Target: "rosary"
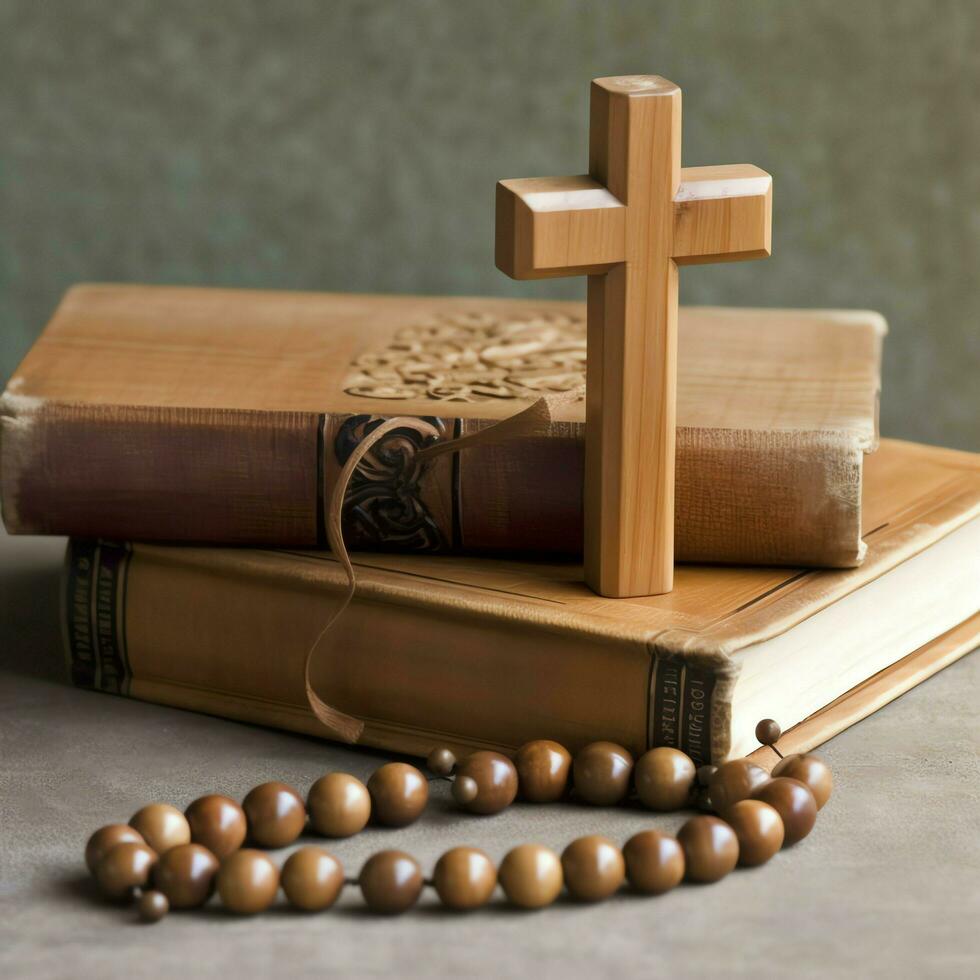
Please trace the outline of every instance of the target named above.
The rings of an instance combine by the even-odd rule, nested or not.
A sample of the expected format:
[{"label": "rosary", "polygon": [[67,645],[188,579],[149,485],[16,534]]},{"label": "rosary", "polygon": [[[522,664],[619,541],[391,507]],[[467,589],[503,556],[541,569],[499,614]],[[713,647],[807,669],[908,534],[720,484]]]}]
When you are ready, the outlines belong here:
[{"label": "rosary", "polygon": [[358,885],[368,909],[380,914],[400,914],[415,905],[424,887],[432,887],[449,910],[473,910],[488,903],[498,883],[509,901],[521,909],[536,909],[552,904],[564,888],[576,901],[593,902],[608,898],[627,881],[637,893],[660,895],[684,881],[717,882],[737,866],[757,866],[808,835],[832,791],[832,771],[817,755],[783,755],[774,747],[782,732],[773,719],[759,722],[755,736],[781,756],[771,775],[745,758],[697,768],[688,755],[669,747],[652,748],[635,761],[624,747],[603,740],[586,746],[574,757],[556,741],[534,740],[521,747],[513,759],[493,751],[475,751],[458,761],[448,748],[434,748],[426,763],[434,778],[451,779],[453,799],[466,811],[484,816],[502,811],[518,797],[533,803],[558,802],[571,792],[576,800],[599,806],[619,805],[633,793],[651,811],[666,812],[693,806],[704,812],[687,820],[675,838],[652,828],[633,835],[622,848],[601,834],[573,840],[560,855],[538,844],[522,844],[508,851],[498,869],[481,849],[457,846],[442,854],[428,879],[413,856],[398,850],[379,850],[364,863],[357,878],[347,878],[339,860],[322,847],[304,846],[291,854],[280,869],[260,848],[281,848],[293,843],[307,827],[328,838],[347,838],[361,831],[371,819],[387,827],[405,827],[419,818],[429,800],[428,778],[414,766],[396,761],[380,766],[365,784],[347,773],[331,772],[314,782],[305,802],[296,790],[280,782],[266,782],[251,790],[240,805],[224,795],[203,795],[183,812],[168,804],[152,803],[139,810],[128,823],[103,826],[88,839],[84,860],[107,899],[135,902],[142,922],[159,922],[170,910],[202,907],[215,890],[230,913],[259,914],[274,902],[280,885],[292,907],[311,912],[329,909],[346,885]]}]

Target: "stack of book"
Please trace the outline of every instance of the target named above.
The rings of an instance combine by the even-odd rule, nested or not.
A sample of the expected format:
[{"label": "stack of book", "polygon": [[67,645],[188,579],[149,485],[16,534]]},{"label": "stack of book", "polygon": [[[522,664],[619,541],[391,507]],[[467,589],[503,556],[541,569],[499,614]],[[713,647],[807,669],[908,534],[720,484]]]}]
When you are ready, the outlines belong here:
[{"label": "stack of book", "polygon": [[[366,456],[344,498],[344,539],[356,549],[357,592],[312,661],[312,686],[324,701],[363,722],[362,743],[421,755],[437,744],[513,749],[532,737],[556,738],[573,749],[602,737],[637,751],[674,744],[702,763],[752,751],[757,719],[775,717],[790,751],[811,748],[971,649],[980,639],[980,456],[877,438],[877,415],[884,322],[872,312],[682,309],[679,347],[675,591],[637,599],[599,599],[584,586],[580,566],[584,403],[570,398],[547,434],[496,442],[419,463],[420,433],[395,429]],[[329,737],[307,703],[305,656],[346,593],[346,573],[325,545],[326,517],[337,476],[355,445],[385,417],[423,416],[449,439],[511,415],[544,393],[580,391],[585,375],[585,315],[581,304],[479,299],[302,294],[93,284],[72,289],[8,385],[2,401],[0,500],[10,533],[70,535],[63,599],[66,646],[72,681],[81,686]]]}]

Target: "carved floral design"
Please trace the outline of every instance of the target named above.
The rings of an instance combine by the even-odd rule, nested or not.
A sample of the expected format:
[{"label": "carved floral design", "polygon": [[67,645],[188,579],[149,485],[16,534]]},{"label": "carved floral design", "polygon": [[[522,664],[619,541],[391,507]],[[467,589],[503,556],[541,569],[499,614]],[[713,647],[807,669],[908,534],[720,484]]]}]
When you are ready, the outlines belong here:
[{"label": "carved floral design", "polygon": [[[399,550],[438,551],[446,548],[445,537],[425,507],[419,486],[425,465],[416,461],[415,455],[429,440],[417,430],[406,428],[393,430],[380,440],[361,460],[349,483],[343,506],[342,521],[345,537],[353,546],[365,548],[395,548]],[[359,442],[386,419],[379,415],[354,415],[344,421],[334,439],[334,452],[339,463],[343,465]],[[439,418],[425,418],[444,435],[445,425]]]},{"label": "carved floral design", "polygon": [[386,348],[364,353],[355,359],[344,389],[348,394],[378,399],[476,402],[497,399],[532,399],[551,392],[584,391],[586,355],[586,323],[581,317],[550,313],[504,316],[483,312],[442,314],[399,329]]}]

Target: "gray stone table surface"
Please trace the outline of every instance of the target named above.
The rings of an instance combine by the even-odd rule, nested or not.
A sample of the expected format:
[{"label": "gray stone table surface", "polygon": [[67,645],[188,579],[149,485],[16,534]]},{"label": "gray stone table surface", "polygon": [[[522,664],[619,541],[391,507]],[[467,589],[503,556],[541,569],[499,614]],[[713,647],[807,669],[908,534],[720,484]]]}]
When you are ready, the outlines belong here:
[{"label": "gray stone table surface", "polygon": [[[103,823],[125,819],[143,803],[159,799],[182,806],[200,794],[217,790],[240,798],[253,784],[276,777],[305,790],[323,771],[340,768],[366,779],[382,756],[195,714],[72,689],[64,681],[57,618],[61,540],[0,539],[0,977],[18,977],[527,976],[977,977],[980,973],[980,723],[980,656],[971,655],[829,743],[823,751],[835,772],[836,790],[810,838],[758,870],[738,871],[713,887],[684,886],[658,899],[623,894],[594,908],[564,902],[534,915],[512,911],[499,899],[484,912],[463,917],[444,913],[428,891],[417,910],[397,920],[365,915],[355,888],[330,912],[309,917],[279,907],[254,920],[233,919],[214,906],[197,913],[173,914],[156,926],[136,925],[132,911],[100,903],[84,873],[82,850],[88,833]],[[558,848],[582,833],[601,832],[620,842],[644,826],[678,827],[684,816],[564,806],[515,806],[495,818],[468,817],[454,812],[444,784],[437,783],[425,818],[403,831],[372,830],[330,846],[352,874],[371,851],[394,846],[415,854],[428,868],[448,846],[473,843],[498,859],[517,842],[536,841]]]}]

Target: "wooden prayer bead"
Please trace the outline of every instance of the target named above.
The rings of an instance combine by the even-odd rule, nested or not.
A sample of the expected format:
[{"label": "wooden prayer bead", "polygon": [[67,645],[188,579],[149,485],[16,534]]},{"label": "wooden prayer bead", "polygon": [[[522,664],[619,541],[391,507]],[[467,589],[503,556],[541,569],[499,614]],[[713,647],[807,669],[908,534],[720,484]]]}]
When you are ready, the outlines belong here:
[{"label": "wooden prayer bead", "polygon": [[191,832],[188,822],[183,813],[169,804],[154,803],[143,807],[128,822],[143,838],[147,845],[159,855],[178,845],[189,843],[191,839]]},{"label": "wooden prayer bead", "polygon": [[387,914],[396,914],[405,911],[416,903],[423,887],[423,876],[418,862],[408,854],[395,850],[385,850],[377,853],[370,857],[362,868],[358,880],[365,902],[372,911]]},{"label": "wooden prayer bead", "polygon": [[489,751],[477,751],[466,757],[456,765],[456,780],[471,778],[476,783],[477,793],[472,799],[462,800],[454,794],[454,798],[469,812],[482,815],[491,815],[503,810],[513,802],[518,788],[518,777],[516,769],[510,759],[500,753]]},{"label": "wooden prayer bead", "polygon": [[680,829],[677,839],[684,852],[686,877],[690,880],[705,883],[718,881],[734,869],[738,861],[739,849],[737,837],[729,825],[717,817],[703,815],[690,818]]},{"label": "wooden prayer bead", "polygon": [[705,788],[708,786],[712,777],[717,772],[718,766],[708,764],[700,766],[696,772],[696,777],[698,785]]},{"label": "wooden prayer bead", "polygon": [[470,847],[455,847],[442,855],[436,864],[433,875],[433,884],[440,899],[446,907],[456,910],[470,910],[483,906],[489,901],[497,882],[497,872],[489,857],[481,850]]},{"label": "wooden prayer bead", "polygon": [[777,811],[782,819],[784,827],[784,846],[791,846],[806,837],[812,829],[816,821],[817,807],[814,795],[807,785],[796,779],[783,776],[771,780],[753,793],[753,798],[767,803]]},{"label": "wooden prayer bead", "polygon": [[454,799],[460,806],[465,807],[476,799],[479,791],[479,787],[475,780],[468,776],[458,776],[453,780],[452,787],[452,794]]},{"label": "wooden prayer bead", "polygon": [[307,911],[320,911],[333,905],[340,893],[344,884],[343,866],[333,855],[321,848],[309,846],[300,848],[290,855],[283,866],[281,873],[281,885],[288,900],[294,907]]},{"label": "wooden prayer bead", "polygon": [[755,731],[755,735],[760,744],[770,746],[776,743],[781,736],[781,727],[772,719],[763,719],[757,725]]},{"label": "wooden prayer bead", "polygon": [[194,908],[203,905],[213,893],[215,875],[220,864],[212,853],[201,845],[188,843],[176,846],[161,856],[154,869],[153,878],[154,886],[166,896],[172,909]]},{"label": "wooden prayer bead", "polygon": [[752,796],[755,789],[769,781],[769,776],[764,769],[745,759],[736,759],[723,763],[710,778],[708,788],[711,805],[716,812],[721,813],[738,801]]},{"label": "wooden prayer bead", "polygon": [[595,805],[608,806],[621,802],[627,796],[633,764],[632,755],[623,747],[612,742],[600,741],[585,746],[575,757],[573,767],[573,778],[575,793],[581,800]]},{"label": "wooden prayer bead", "polygon": [[315,782],[308,793],[307,804],[311,825],[316,832],[326,837],[343,838],[358,834],[366,825],[371,815],[371,799],[366,786],[354,776],[339,772],[332,772],[323,776]]},{"label": "wooden prayer bead", "polygon": [[637,833],[627,841],[623,849],[627,877],[635,890],[647,894],[658,895],[670,890],[682,881],[685,871],[684,852],[676,839],[659,831],[651,829]]},{"label": "wooden prayer bead", "polygon": [[699,788],[696,792],[694,798],[694,804],[695,808],[702,812],[709,813],[715,812],[711,803],[710,796],[707,789]]},{"label": "wooden prayer bead", "polygon": [[205,847],[221,860],[239,850],[244,842],[247,831],[247,823],[245,813],[240,805],[228,797],[216,794],[210,794],[198,798],[189,805],[185,812],[191,833],[191,841]]},{"label": "wooden prayer bead", "polygon": [[384,764],[372,774],[367,785],[371,799],[372,811],[377,821],[385,826],[400,827],[413,823],[423,811],[428,800],[428,782],[416,767],[400,762]]},{"label": "wooden prayer bead", "polygon": [[216,887],[222,902],[229,911],[244,915],[256,914],[268,908],[274,900],[279,887],[279,869],[261,850],[243,849],[237,851],[223,861],[216,876]]},{"label": "wooden prayer bead", "polygon": [[145,843],[141,834],[127,824],[110,824],[100,828],[91,835],[87,843],[85,851],[85,862],[90,873],[94,874],[101,859],[115,846],[122,843]]},{"label": "wooden prayer bead", "polygon": [[134,888],[145,886],[159,857],[146,843],[128,841],[117,844],[103,855],[96,867],[95,876],[101,890],[109,898],[118,900],[129,896]]},{"label": "wooden prayer bead", "polygon": [[742,866],[755,866],[763,864],[773,857],[782,847],[785,832],[782,819],[777,811],[768,804],[756,799],[747,799],[739,801],[723,813],[723,818],[733,829],[738,839],[739,850],[738,863]]},{"label": "wooden prayer bead", "polygon": [[248,837],[253,844],[268,848],[278,848],[286,846],[295,841],[306,827],[306,810],[302,799],[296,790],[282,782],[270,781],[255,787],[247,795],[242,804],[248,822]]},{"label": "wooden prayer bead", "polygon": [[509,901],[515,905],[527,909],[537,909],[551,904],[558,897],[563,885],[562,863],[554,852],[543,846],[535,844],[523,844],[514,848],[507,853],[498,871],[498,879]]},{"label": "wooden prayer bead", "polygon": [[772,770],[772,777],[786,777],[798,779],[809,787],[814,796],[818,810],[822,808],[830,798],[833,788],[833,778],[831,770],[819,756],[811,754],[794,754],[784,757]]},{"label": "wooden prayer bead", "polygon": [[643,804],[653,810],[663,812],[676,810],[685,806],[691,799],[696,777],[696,768],[691,758],[679,750],[671,747],[657,747],[641,755],[634,768],[634,781],[638,796]]},{"label": "wooden prayer bead", "polygon": [[519,780],[519,791],[522,798],[532,803],[547,803],[559,801],[566,792],[571,765],[571,755],[564,747],[555,741],[541,739],[527,742],[518,751],[514,760]]},{"label": "wooden prayer bead", "polygon": [[155,890],[145,890],[139,897],[137,901],[137,908],[139,919],[146,923],[154,923],[159,921],[167,915],[170,907],[168,899],[162,892]]},{"label": "wooden prayer bead", "polygon": [[456,763],[456,758],[452,751],[444,747],[439,747],[432,750],[427,758],[426,764],[428,769],[436,775],[445,777],[451,775]]},{"label": "wooden prayer bead", "polygon": [[566,888],[573,897],[581,901],[595,902],[605,899],[619,889],[625,879],[625,864],[622,852],[611,840],[599,835],[590,835],[575,840],[566,847],[561,858],[562,869]]}]

